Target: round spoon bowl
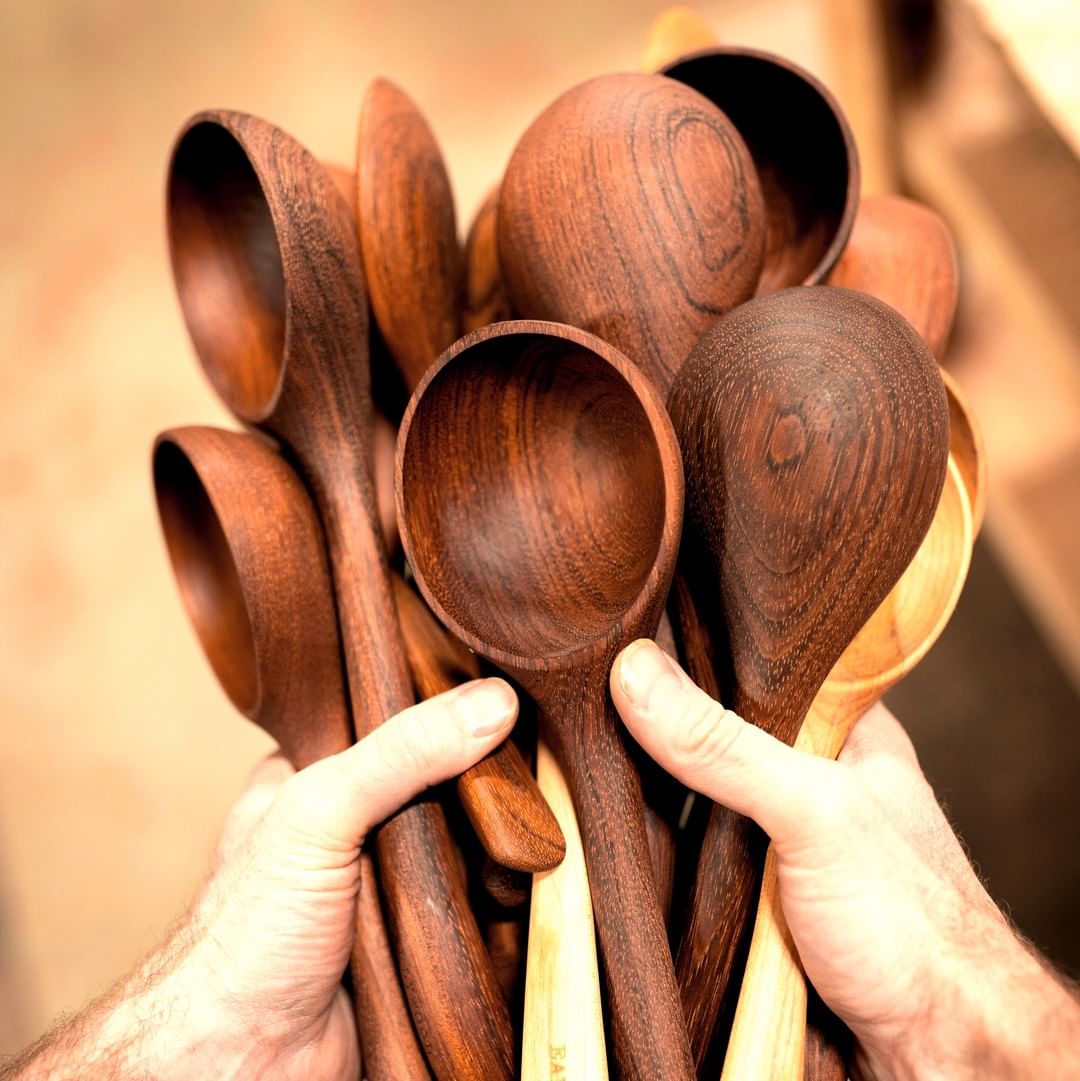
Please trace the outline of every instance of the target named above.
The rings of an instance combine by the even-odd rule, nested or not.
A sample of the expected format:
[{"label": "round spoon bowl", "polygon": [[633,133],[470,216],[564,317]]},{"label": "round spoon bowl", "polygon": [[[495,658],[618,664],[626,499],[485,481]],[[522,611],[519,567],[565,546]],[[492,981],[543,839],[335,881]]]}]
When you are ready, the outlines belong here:
[{"label": "round spoon bowl", "polygon": [[842,252],[852,229],[859,201],[859,165],[853,134],[835,98],[817,79],[799,67],[771,53],[747,48],[714,47],[684,56],[660,69],[660,73],[696,89],[727,115],[747,145],[760,181],[768,223],[764,266],[756,289],[758,295],[800,284],[810,285],[822,282]]}]

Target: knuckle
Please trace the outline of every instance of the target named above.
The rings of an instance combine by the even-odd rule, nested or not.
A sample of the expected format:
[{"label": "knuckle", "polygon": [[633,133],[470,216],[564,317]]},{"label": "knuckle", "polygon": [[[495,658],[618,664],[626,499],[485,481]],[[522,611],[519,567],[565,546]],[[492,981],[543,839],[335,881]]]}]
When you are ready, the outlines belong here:
[{"label": "knuckle", "polygon": [[745,723],[733,713],[705,695],[692,695],[676,733],[674,750],[680,761],[700,766],[714,766],[729,760],[733,755]]},{"label": "knuckle", "polygon": [[379,730],[385,733],[384,757],[391,769],[400,774],[426,776],[436,768],[441,758],[440,749],[444,741],[442,737],[442,726],[437,723],[436,711],[422,704],[407,711],[399,716],[396,723],[384,726]]}]

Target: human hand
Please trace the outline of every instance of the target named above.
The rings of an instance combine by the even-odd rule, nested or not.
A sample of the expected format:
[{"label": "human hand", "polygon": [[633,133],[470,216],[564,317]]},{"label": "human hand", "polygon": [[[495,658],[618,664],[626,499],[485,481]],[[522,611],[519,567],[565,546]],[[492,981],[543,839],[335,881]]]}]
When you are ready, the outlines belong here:
[{"label": "human hand", "polygon": [[652,642],[640,641],[623,650],[612,669],[611,688],[615,704],[634,737],[667,770],[694,789],[752,818],[773,838],[782,909],[810,982],[857,1037],[863,1073],[874,1078],[1063,1077],[1080,1067],[1080,1004],[1012,930],[980,883],[922,773],[909,738],[884,706],[875,707],[855,726],[837,763],[792,750],[711,700]]},{"label": "human hand", "polygon": [[462,773],[504,740],[517,715],[517,699],[508,684],[498,679],[477,680],[402,712],[349,749],[295,774],[279,755],[264,762],[231,815],[220,843],[218,864],[207,886],[168,941],[115,989],[0,1073],[3,1078],[172,1078],[358,1078],[359,1058],[352,1010],[341,983],[351,950],[360,877],[359,850],[370,830],[424,789]]}]

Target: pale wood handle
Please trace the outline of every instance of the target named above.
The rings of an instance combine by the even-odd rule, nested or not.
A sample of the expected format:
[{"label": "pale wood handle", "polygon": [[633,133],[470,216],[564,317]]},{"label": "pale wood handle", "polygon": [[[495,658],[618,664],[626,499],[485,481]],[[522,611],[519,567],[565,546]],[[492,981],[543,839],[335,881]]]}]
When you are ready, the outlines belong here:
[{"label": "pale wood handle", "polygon": [[608,1074],[592,904],[582,844],[568,787],[555,757],[541,739],[537,751],[537,782],[565,836],[566,854],[559,867],[535,875],[533,881],[527,959],[521,1077],[523,1081],[548,1081],[552,1078],[584,1078],[606,1081]]}]

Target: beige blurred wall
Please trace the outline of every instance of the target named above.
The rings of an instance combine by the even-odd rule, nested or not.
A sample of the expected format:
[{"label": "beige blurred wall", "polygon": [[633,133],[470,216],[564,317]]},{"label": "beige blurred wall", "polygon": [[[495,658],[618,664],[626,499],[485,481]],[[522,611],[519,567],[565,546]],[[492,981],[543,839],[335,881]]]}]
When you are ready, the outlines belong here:
[{"label": "beige blurred wall", "polygon": [[[148,473],[148,452],[155,432],[170,425],[227,420],[198,372],[173,298],[162,215],[163,172],[173,134],[189,112],[224,104],[271,118],[324,158],[349,162],[359,101],[370,77],[382,73],[400,82],[426,111],[447,156],[463,221],[500,172],[518,131],[556,93],[593,73],[635,67],[658,0],[557,3],[317,3],[102,0],[96,3],[55,2],[4,5],[0,38],[0,765],[0,1054],[23,1045],[62,1010],[75,1010],[124,971],[182,911],[207,869],[218,825],[268,740],[231,713],[184,622],[160,543]],[[796,16],[773,33],[754,16],[715,3],[701,6],[734,37],[765,39],[803,56],[812,40]]]}]

